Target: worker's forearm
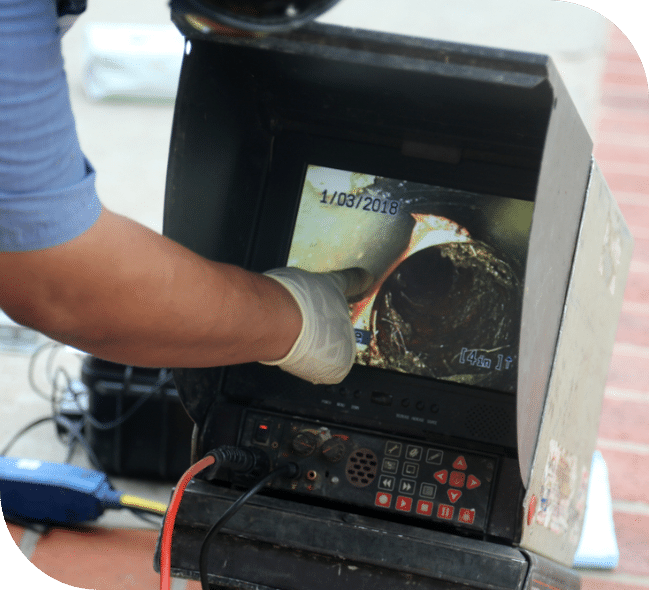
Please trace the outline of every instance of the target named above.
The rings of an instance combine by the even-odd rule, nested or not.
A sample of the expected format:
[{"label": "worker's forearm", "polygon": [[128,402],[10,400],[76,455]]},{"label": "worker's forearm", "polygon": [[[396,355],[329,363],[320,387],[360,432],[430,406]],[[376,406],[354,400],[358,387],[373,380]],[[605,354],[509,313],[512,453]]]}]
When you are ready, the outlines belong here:
[{"label": "worker's forearm", "polygon": [[16,320],[36,328],[56,339],[108,360],[143,366],[210,366],[281,358],[288,352],[300,332],[301,319],[298,307],[288,292],[274,280],[232,266],[209,261],[126,218],[104,211],[96,224],[79,238],[57,247],[37,252],[0,254],[0,269],[4,276],[0,305]]}]

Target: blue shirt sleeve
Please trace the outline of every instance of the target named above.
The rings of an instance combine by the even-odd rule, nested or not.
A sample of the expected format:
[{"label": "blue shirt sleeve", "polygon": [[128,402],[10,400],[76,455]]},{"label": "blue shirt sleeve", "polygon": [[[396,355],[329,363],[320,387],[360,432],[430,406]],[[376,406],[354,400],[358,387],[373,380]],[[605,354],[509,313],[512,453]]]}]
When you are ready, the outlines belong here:
[{"label": "blue shirt sleeve", "polygon": [[66,242],[90,228],[98,218],[102,208],[95,189],[95,173],[79,146],[61,54],[61,35],[58,25],[54,0],[0,0],[0,251],[26,251],[47,248]]}]

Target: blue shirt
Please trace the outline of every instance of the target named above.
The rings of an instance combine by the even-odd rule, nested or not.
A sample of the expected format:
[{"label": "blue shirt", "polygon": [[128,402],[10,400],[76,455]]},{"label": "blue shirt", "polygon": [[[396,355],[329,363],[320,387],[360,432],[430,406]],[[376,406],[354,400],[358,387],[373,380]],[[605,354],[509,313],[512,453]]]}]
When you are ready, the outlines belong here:
[{"label": "blue shirt", "polygon": [[61,37],[54,0],[0,0],[0,251],[26,251],[47,248],[66,242],[90,228],[98,218],[102,208],[95,189],[95,172],[80,149],[71,108],[61,52]]}]

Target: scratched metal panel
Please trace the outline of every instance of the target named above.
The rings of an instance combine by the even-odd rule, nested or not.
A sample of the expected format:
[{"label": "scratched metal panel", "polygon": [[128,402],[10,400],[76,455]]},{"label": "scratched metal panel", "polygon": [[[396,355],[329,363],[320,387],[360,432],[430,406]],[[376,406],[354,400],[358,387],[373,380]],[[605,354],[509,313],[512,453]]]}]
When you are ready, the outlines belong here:
[{"label": "scratched metal panel", "polygon": [[602,402],[633,246],[632,237],[597,165],[593,162],[576,251],[554,359],[530,481],[524,503],[525,515],[521,546],[571,567],[580,537],[584,514],[590,464],[595,447]]},{"label": "scratched metal panel", "polygon": [[552,60],[548,60],[548,77],[554,99],[554,104],[547,131],[530,237],[525,278],[525,291],[522,314],[517,401],[517,429],[519,460],[523,485],[528,486],[546,397],[556,350],[557,338],[567,291],[590,172],[592,156],[592,141]]}]

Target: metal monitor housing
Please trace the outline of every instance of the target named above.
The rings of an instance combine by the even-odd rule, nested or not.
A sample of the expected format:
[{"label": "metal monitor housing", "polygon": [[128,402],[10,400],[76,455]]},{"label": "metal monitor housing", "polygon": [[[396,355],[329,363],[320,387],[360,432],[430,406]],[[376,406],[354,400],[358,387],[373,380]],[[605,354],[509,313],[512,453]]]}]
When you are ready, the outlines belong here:
[{"label": "metal monitor housing", "polygon": [[[228,525],[210,559],[210,580],[219,587],[291,589],[421,587],[525,588],[547,584],[562,588],[578,588],[578,578],[570,569],[584,515],[584,502],[602,398],[631,250],[631,237],[593,159],[591,141],[550,57],[391,35],[319,24],[260,38],[220,37],[175,13],[174,20],[188,39],[176,105],[166,191],[164,233],[204,256],[259,271],[285,264],[305,166],[314,162],[347,170],[377,169],[389,176],[532,201],[534,206],[524,280],[517,388],[513,394],[398,376],[355,365],[346,381],[335,387],[313,386],[273,368],[259,365],[176,371],[177,390],[194,423],[193,458],[220,444],[259,445],[255,429],[263,422],[278,434],[265,447],[290,456],[295,433],[320,428],[355,441],[349,453],[368,448],[380,465],[391,442],[431,457],[441,450],[459,474],[465,459],[483,484],[474,498],[481,522],[466,527],[456,520],[414,518],[372,506],[377,483],[342,494],[331,481],[339,476],[334,464],[315,496],[309,496],[309,482],[296,483],[298,494],[281,485],[252,500]],[[196,578],[198,549],[207,530],[237,494],[237,482],[225,474],[218,484],[198,480],[189,485],[179,512],[171,560],[174,575]],[[325,473],[321,457],[311,471]],[[440,481],[439,494],[449,493],[447,481]]]}]

